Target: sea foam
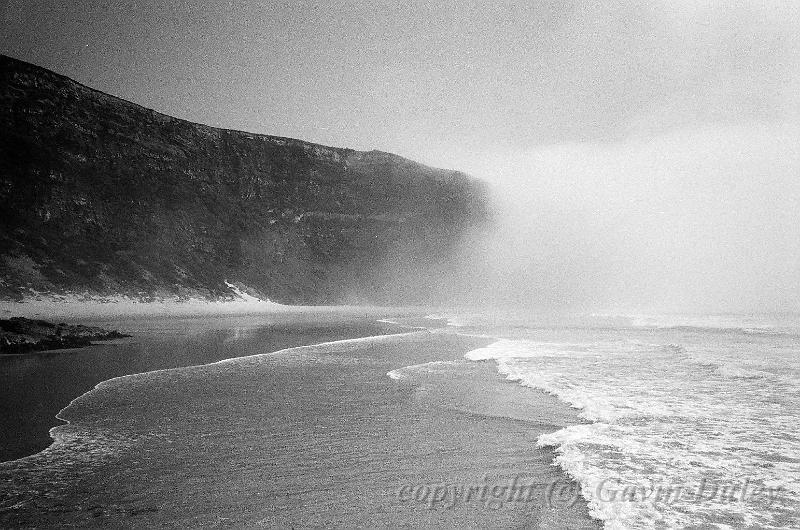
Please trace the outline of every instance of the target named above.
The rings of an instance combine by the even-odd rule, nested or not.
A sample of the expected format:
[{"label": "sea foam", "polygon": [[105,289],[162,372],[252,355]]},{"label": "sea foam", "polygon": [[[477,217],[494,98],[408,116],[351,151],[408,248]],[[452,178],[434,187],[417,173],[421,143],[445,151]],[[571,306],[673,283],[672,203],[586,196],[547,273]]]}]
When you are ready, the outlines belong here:
[{"label": "sea foam", "polygon": [[[800,443],[794,425],[799,421],[800,369],[796,347],[790,336],[765,335],[756,340],[743,332],[720,334],[672,329],[655,331],[575,332],[580,341],[500,340],[464,355],[469,361],[495,360],[499,372],[509,380],[553,394],[578,410],[588,424],[571,426],[539,438],[538,445],[555,447],[557,464],[580,483],[592,515],[605,523],[606,528],[652,528],[715,524],[790,527],[799,525]],[[654,495],[615,500],[602,488],[613,484],[621,491],[626,485],[645,491],[670,491],[677,486],[690,490],[702,483],[733,486],[744,482],[776,495],[751,496],[734,503],[722,498],[708,498],[699,503],[687,498],[664,499]],[[540,329],[530,334],[542,337]],[[561,331],[559,338],[570,335]]]}]

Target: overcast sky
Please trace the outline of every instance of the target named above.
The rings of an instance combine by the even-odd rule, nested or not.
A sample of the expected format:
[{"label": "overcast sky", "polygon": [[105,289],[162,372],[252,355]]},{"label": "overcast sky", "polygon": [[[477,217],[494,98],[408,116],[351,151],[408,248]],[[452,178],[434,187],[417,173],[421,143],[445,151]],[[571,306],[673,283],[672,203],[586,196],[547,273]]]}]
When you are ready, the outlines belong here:
[{"label": "overcast sky", "polygon": [[800,2],[707,0],[467,2],[266,2],[3,0],[1,51],[67,75],[93,87],[179,117],[213,125],[299,138],[336,146],[390,151],[438,166],[460,169],[495,183],[497,196],[504,206],[502,243],[484,258],[501,274],[528,278],[523,296],[548,304],[614,310],[634,309],[765,310],[800,308]]}]

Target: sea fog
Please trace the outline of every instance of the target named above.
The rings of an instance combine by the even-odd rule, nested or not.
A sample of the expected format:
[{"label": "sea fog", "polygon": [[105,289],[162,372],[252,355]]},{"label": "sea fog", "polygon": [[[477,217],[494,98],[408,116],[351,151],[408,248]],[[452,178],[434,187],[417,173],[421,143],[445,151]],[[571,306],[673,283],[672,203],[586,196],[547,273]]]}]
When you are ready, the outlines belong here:
[{"label": "sea fog", "polygon": [[800,131],[797,118],[800,114],[800,40],[798,3],[777,0],[765,2],[623,2],[624,7],[579,2],[569,16],[546,26],[537,53],[515,59],[501,75],[488,60],[487,69],[474,72],[506,83],[508,90],[496,95],[504,111],[482,104],[477,93],[467,100],[472,115],[452,132],[415,150],[426,163],[461,170],[489,182],[494,207],[490,224],[465,237],[459,254],[449,268],[437,266],[440,299],[551,311],[623,313],[770,313],[800,310]]}]

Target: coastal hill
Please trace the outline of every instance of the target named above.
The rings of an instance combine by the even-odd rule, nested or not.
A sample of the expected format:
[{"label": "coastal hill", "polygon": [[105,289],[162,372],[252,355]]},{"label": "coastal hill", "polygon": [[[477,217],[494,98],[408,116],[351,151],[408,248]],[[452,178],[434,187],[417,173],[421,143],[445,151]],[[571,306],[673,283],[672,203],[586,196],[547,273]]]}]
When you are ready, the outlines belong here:
[{"label": "coastal hill", "polygon": [[35,292],[133,296],[144,299],[197,296],[211,299],[231,296],[229,283],[281,303],[418,302],[420,297],[399,287],[409,278],[436,283],[426,271],[443,267],[462,235],[487,220],[487,194],[483,184],[459,172],[432,168],[389,153],[328,147],[299,140],[221,129],[177,119],[92,89],[51,71],[0,55],[0,299],[22,299]]}]

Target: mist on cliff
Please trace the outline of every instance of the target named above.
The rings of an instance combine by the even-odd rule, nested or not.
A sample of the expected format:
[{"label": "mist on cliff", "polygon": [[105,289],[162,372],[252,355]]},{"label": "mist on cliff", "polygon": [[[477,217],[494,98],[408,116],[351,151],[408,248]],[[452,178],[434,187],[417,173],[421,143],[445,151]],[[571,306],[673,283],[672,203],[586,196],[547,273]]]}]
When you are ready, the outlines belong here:
[{"label": "mist on cliff", "polygon": [[633,17],[629,11],[588,10],[557,31],[552,57],[566,62],[551,79],[557,86],[549,92],[532,92],[527,103],[539,110],[530,135],[517,128],[519,141],[510,140],[430,149],[427,160],[466,171],[491,183],[494,217],[491,228],[466,238],[449,282],[467,303],[521,306],[550,310],[719,312],[734,311],[800,311],[800,90],[800,11],[796,4],[777,2],[728,4],[720,2],[634,3],[648,8],[649,18]]},{"label": "mist on cliff", "polygon": [[476,161],[474,170],[492,181],[494,215],[489,227],[466,238],[453,271],[470,302],[535,308],[617,312],[636,311],[782,311],[799,309],[800,287],[800,130],[787,126],[741,125],[679,130],[647,139],[633,139],[618,143],[557,145],[521,154],[501,153]]},{"label": "mist on cliff", "polygon": [[449,260],[433,263],[417,262],[415,267],[394,271],[403,296],[440,303],[518,308],[529,310],[623,313],[648,312],[779,312],[800,310],[800,128],[792,124],[749,123],[713,125],[680,129],[648,137],[639,136],[612,143],[577,143],[553,145],[524,152],[504,151],[469,159],[469,171],[490,183],[491,218],[487,224],[466,232]]},{"label": "mist on cliff", "polygon": [[[587,310],[744,311],[800,310],[800,3],[795,0],[618,0],[546,0],[527,2],[468,0],[376,2],[369,0],[333,1],[321,7],[304,2],[115,2],[13,0],[0,3],[0,44],[9,54],[55,69],[93,87],[190,121],[358,149],[387,151],[437,167],[460,170],[490,183],[493,217],[489,226],[467,231],[447,260],[421,246],[400,246],[371,287],[354,277],[350,302],[378,300]],[[433,246],[447,251],[453,240],[443,235]]]}]

